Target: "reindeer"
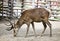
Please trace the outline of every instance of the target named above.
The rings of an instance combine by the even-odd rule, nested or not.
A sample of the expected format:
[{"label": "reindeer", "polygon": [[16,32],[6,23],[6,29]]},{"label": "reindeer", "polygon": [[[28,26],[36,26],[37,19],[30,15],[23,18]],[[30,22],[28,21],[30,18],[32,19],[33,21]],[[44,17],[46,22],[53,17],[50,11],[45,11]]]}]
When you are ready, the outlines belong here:
[{"label": "reindeer", "polygon": [[19,27],[20,29],[22,25],[25,24],[27,25],[27,29],[26,36],[27,36],[29,29],[30,24],[32,24],[32,28],[33,28],[35,34],[34,34],[36,37],[36,34],[34,26],[34,22],[42,22],[42,23],[44,27],[44,29],[41,35],[43,35],[43,34],[45,31],[47,27],[47,24],[49,26],[50,30],[50,36],[52,36],[52,31],[51,24],[48,20],[49,16],[50,16],[50,12],[47,10],[43,8],[34,8],[36,9],[31,9],[23,11],[21,14],[22,14],[16,23],[15,25],[14,23],[14,27],[10,21],[9,21],[11,24],[12,25],[11,28],[7,29],[10,30],[14,29],[13,30],[14,34],[14,38],[16,36],[19,29]]}]

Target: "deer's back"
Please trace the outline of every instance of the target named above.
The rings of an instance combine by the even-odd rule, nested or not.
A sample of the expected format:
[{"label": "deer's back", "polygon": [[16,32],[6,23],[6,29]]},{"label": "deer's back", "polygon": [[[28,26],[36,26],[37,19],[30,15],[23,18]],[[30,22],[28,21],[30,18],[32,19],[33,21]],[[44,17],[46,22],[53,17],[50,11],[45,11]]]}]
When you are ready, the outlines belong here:
[{"label": "deer's back", "polygon": [[22,13],[22,17],[26,20],[28,19],[32,19],[34,21],[40,21],[45,18],[48,18],[49,16],[49,12],[43,8],[37,8],[33,9],[27,10]]}]

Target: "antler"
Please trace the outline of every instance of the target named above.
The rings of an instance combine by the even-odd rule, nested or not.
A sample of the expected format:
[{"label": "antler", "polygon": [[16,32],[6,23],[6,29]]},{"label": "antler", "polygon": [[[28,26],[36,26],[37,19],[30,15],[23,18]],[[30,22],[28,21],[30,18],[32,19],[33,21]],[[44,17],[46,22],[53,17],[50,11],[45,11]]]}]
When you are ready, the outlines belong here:
[{"label": "antler", "polygon": [[5,29],[9,31],[13,29],[13,24],[10,19],[6,18],[5,17],[5,21],[7,21],[11,24],[8,25],[4,23],[5,25],[10,26],[12,27],[6,28],[8,29]]},{"label": "antler", "polygon": [[10,23],[9,25],[7,24],[4,25],[10,26],[14,24],[7,18],[4,19]]}]

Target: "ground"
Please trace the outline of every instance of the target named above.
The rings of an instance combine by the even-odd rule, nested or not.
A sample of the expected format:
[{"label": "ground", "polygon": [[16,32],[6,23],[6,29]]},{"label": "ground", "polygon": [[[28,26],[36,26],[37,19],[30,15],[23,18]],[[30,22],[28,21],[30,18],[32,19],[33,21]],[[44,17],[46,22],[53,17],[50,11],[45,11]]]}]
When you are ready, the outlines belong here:
[{"label": "ground", "polygon": [[50,30],[48,26],[43,36],[42,37],[40,36],[44,28],[42,24],[43,23],[33,23],[35,24],[35,28],[37,36],[36,38],[34,35],[34,34],[31,24],[30,26],[29,33],[27,37],[25,37],[26,33],[26,28],[28,27],[24,24],[19,31],[17,35],[17,37],[13,37],[13,30],[9,31],[6,30],[6,28],[10,27],[8,26],[7,26],[3,23],[7,23],[3,21],[0,21],[0,41],[60,41],[60,22],[58,21],[50,21],[52,25],[52,37],[49,36],[49,35]]}]

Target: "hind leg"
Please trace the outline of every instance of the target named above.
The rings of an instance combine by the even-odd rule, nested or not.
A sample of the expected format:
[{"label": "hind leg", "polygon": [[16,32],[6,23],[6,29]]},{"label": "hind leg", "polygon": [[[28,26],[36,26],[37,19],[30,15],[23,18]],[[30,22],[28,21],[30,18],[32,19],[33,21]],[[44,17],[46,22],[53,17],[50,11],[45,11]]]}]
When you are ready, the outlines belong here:
[{"label": "hind leg", "polygon": [[52,36],[52,29],[51,24],[48,20],[47,25],[49,26],[50,30],[50,36]]},{"label": "hind leg", "polygon": [[48,20],[46,21],[45,21],[48,26],[49,26],[50,30],[50,36],[52,36],[52,29],[51,24]]},{"label": "hind leg", "polygon": [[47,27],[46,23],[44,22],[42,22],[44,27],[44,31],[43,29],[41,36],[43,35]]}]

